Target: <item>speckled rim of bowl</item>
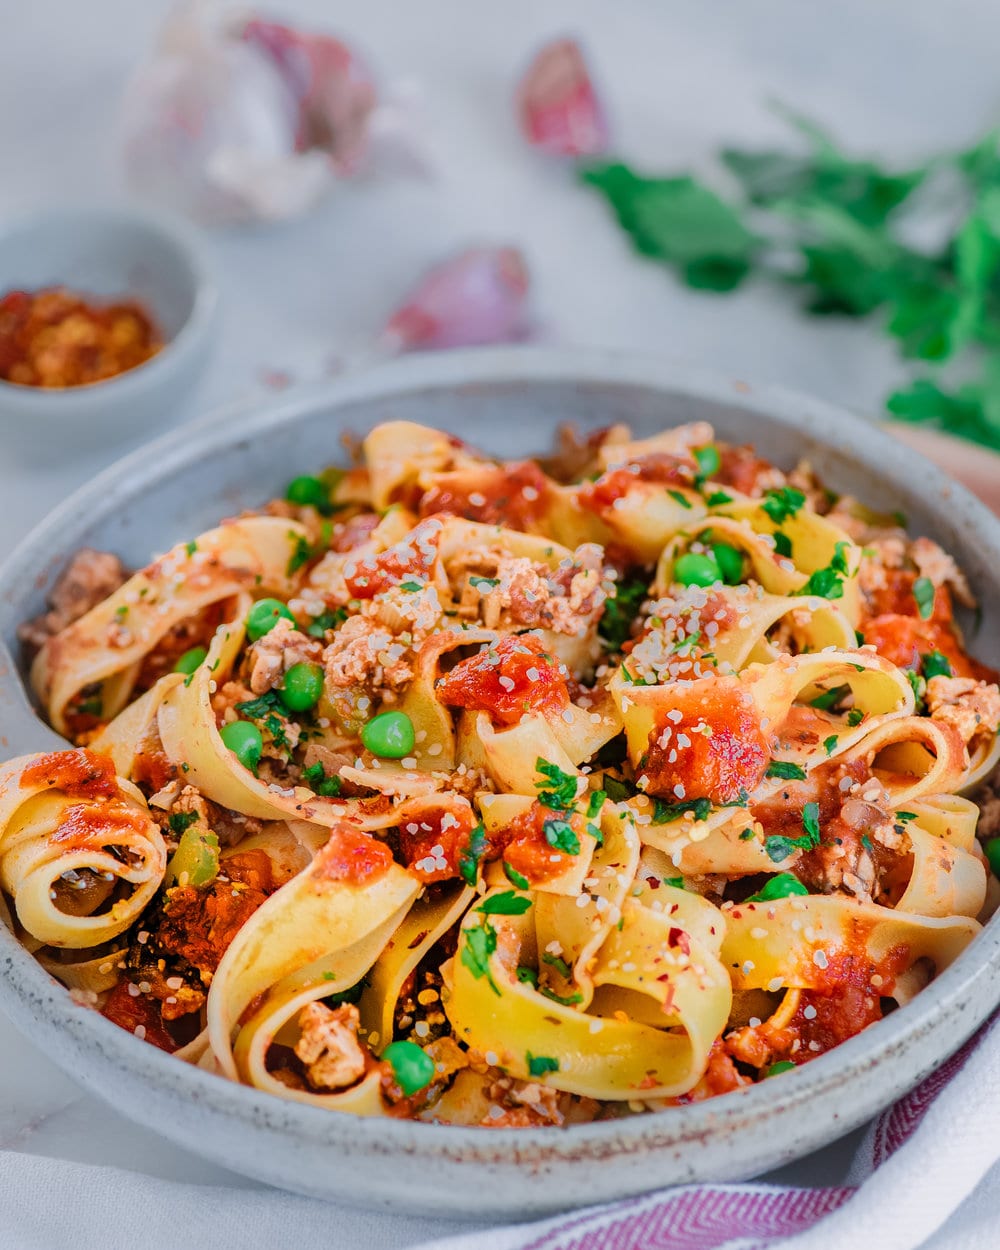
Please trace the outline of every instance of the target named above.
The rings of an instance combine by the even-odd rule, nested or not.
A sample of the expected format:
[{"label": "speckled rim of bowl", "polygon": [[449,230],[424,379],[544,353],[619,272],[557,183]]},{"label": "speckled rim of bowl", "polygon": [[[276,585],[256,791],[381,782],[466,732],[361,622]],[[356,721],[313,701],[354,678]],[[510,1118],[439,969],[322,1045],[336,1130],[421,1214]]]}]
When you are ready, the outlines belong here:
[{"label": "speckled rim of bowl", "polygon": [[[47,228],[57,231],[72,229],[85,222],[122,223],[142,226],[152,234],[158,234],[183,255],[191,271],[194,293],[191,310],[179,329],[150,360],[113,377],[77,386],[62,388],[31,387],[0,380],[0,405],[4,393],[15,393],[20,409],[38,420],[64,419],[76,396],[92,399],[99,390],[114,392],[115,403],[139,397],[182,366],[182,361],[196,351],[211,329],[219,305],[219,291],[206,246],[196,229],[179,219],[160,212],[128,206],[95,206],[68,209],[23,210],[0,218],[0,243],[23,229]],[[4,289],[4,275],[0,272],[0,295]]]},{"label": "speckled rim of bowl", "polygon": [[[858,1125],[921,1079],[961,1045],[992,1010],[1000,993],[1000,924],[994,919],[960,957],[908,1005],[826,1055],[779,1079],[668,1112],[564,1129],[520,1129],[501,1132],[382,1119],[367,1120],[285,1101],[182,1064],[74,1003],[5,929],[0,930],[0,1004],[25,1033],[87,1088],[180,1144],[264,1181],[305,1193],[398,1210],[511,1219],[638,1194],[665,1183],[745,1178],[802,1155]],[[975,530],[985,564],[1000,570],[1000,520],[917,453],[842,409],[778,389],[724,381],[653,359],[592,351],[504,348],[411,357],[242,412],[237,426],[214,416],[179,429],[119,461],[53,512],[0,568],[0,591],[28,583],[54,539],[77,519],[108,512],[160,475],[227,448],[227,444],[290,425],[307,414],[347,403],[450,388],[458,391],[501,383],[563,383],[642,387],[737,407],[798,431],[835,452],[848,441],[865,450],[858,457],[888,488],[911,493],[915,482],[937,502],[928,506]],[[321,1175],[307,1163],[312,1155],[343,1170]],[[234,1146],[240,1140],[258,1142],[257,1152]]]}]

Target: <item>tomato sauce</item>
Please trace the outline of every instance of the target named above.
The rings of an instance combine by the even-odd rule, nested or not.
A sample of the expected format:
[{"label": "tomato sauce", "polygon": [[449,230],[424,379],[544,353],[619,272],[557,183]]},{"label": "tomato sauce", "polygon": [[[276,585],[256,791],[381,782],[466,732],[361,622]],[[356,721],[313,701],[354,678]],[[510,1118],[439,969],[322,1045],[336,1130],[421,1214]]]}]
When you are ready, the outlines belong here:
[{"label": "tomato sauce", "polygon": [[756,495],[761,493],[759,483],[773,473],[773,465],[757,455],[753,447],[749,445],[735,446],[723,444],[718,444],[720,455],[720,469],[712,475],[712,480],[720,485],[730,486],[744,495]]},{"label": "tomato sauce", "polygon": [[337,553],[346,554],[368,541],[380,522],[380,518],[376,512],[362,512],[346,521],[335,526],[330,549]]},{"label": "tomato sauce", "polygon": [[488,711],[495,723],[507,726],[516,724],[525,713],[557,714],[570,707],[570,696],[566,676],[561,672],[559,663],[546,649],[536,634],[504,635],[485,651],[461,661],[437,683],[436,692],[441,702],[449,706]]},{"label": "tomato sauce", "polygon": [[132,771],[132,778],[137,785],[145,785],[155,793],[167,785],[178,777],[178,767],[169,760],[163,749],[153,748],[149,750],[142,750],[136,755]]},{"label": "tomato sauce", "polygon": [[54,752],[42,755],[22,771],[20,784],[23,790],[43,785],[60,790],[69,796],[89,799],[114,797],[118,792],[115,766],[110,757],[83,748]]},{"label": "tomato sauce", "polygon": [[142,1039],[167,1052],[178,1050],[178,1045],[163,1026],[159,1003],[144,994],[134,995],[129,992],[129,982],[123,979],[112,990],[102,1010],[102,1014],[113,1023],[133,1034],[137,1028],[143,1029]]},{"label": "tomato sauce", "polygon": [[736,684],[715,678],[693,684],[686,692],[682,706],[674,710],[674,720],[662,712],[649,736],[647,752],[639,764],[647,780],[644,792],[673,802],[707,797],[716,805],[737,800],[743,792],[753,791],[763,779],[770,760],[768,743],[751,700]]},{"label": "tomato sauce", "polygon": [[900,668],[920,670],[921,656],[932,651],[938,651],[948,659],[954,676],[994,682],[1000,679],[1000,673],[966,655],[951,623],[937,619],[923,620],[913,615],[887,614],[868,620],[862,627],[864,641],[875,646],[879,654]]},{"label": "tomato sauce", "polygon": [[[263,890],[242,885],[233,878],[227,881],[217,879],[208,887],[182,886],[168,890],[162,921],[155,934],[156,941],[164,952],[184,958],[200,972],[207,983],[240,928],[266,899],[267,895]],[[233,872],[233,867],[227,864],[226,873]]]},{"label": "tomato sauce", "polygon": [[428,809],[400,823],[399,838],[403,859],[410,871],[421,880],[428,883],[453,879],[460,875],[460,857],[469,849],[469,837],[477,822],[470,804],[457,801],[436,810]]},{"label": "tomato sauce", "polygon": [[436,558],[441,522],[433,517],[420,523],[405,540],[380,553],[358,559],[354,564],[348,563],[345,572],[345,582],[352,597],[359,599],[370,599],[409,578],[426,578]]},{"label": "tomato sauce", "polygon": [[137,810],[117,801],[74,805],[63,812],[58,829],[49,835],[51,840],[60,844],[64,850],[122,845],[138,836],[144,836],[147,830],[146,818]]},{"label": "tomato sauce", "polygon": [[423,495],[419,505],[420,515],[426,516],[436,513],[453,515],[481,523],[501,525],[526,532],[537,526],[548,506],[551,483],[539,466],[531,460],[494,467],[487,467],[441,475],[441,480]]},{"label": "tomato sauce", "polygon": [[389,847],[369,834],[346,824],[341,824],[331,829],[329,841],[317,854],[312,864],[312,873],[315,878],[353,885],[362,885],[378,879],[385,875],[393,863],[393,857]]},{"label": "tomato sauce", "polygon": [[502,858],[532,884],[542,883],[561,875],[573,863],[574,855],[560,850],[551,844],[546,836],[546,824],[550,821],[568,821],[578,839],[582,840],[586,822],[580,814],[556,811],[536,801],[501,830],[491,832],[488,839],[487,859]]},{"label": "tomato sauce", "polygon": [[638,482],[650,483],[670,487],[692,488],[696,471],[695,462],[691,458],[672,455],[668,453],[653,453],[627,465],[609,470],[594,481],[582,484],[579,494],[579,502],[584,509],[603,515],[612,510],[617,500],[626,496]]}]

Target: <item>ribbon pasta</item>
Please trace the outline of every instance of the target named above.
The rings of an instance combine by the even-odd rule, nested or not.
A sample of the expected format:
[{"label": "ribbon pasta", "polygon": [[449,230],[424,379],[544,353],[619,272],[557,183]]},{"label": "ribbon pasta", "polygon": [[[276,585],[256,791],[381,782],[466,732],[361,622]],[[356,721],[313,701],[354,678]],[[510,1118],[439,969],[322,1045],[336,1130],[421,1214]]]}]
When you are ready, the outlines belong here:
[{"label": "ribbon pasta", "polygon": [[296,479],[283,499],[176,546],[46,639],[31,664],[31,683],[50,723],[76,745],[0,765],[0,884],[15,932],[51,973],[115,1024],[218,1075],[294,1101],[361,1114],[516,1128],[659,1110],[733,1089],[811,1060],[910,997],[962,953],[1000,895],[974,796],[1000,759],[997,675],[969,657],[951,610],[950,566],[879,515],[824,493],[805,466],[787,475],[697,422],[638,441],[617,425],[542,461],[494,462],[447,433],[391,421],[368,433],[359,465]]}]

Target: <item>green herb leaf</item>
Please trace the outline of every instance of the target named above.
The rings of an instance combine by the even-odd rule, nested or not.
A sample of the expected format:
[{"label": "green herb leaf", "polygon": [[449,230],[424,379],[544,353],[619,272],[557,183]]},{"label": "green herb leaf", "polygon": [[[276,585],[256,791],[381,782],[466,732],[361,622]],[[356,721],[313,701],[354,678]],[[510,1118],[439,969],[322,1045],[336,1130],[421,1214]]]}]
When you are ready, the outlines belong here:
[{"label": "green herb leaf", "polygon": [[934,584],[926,577],[918,577],[913,585],[913,593],[921,619],[929,620],[933,612],[935,595]]},{"label": "green herb leaf", "polygon": [[546,987],[539,987],[539,991],[543,996],[564,1006],[570,1006],[582,1003],[583,999],[582,993],[576,992],[570,995],[565,996],[561,996]]},{"label": "green herb leaf", "polygon": [[535,1056],[529,1050],[526,1055],[529,1073],[532,1077],[540,1077],[559,1070],[559,1060],[555,1058],[546,1056]]},{"label": "green herb leaf", "polygon": [[640,579],[625,579],[615,582],[615,594],[605,602],[598,630],[600,636],[612,651],[619,651],[622,645],[630,636],[633,623],[648,594],[648,587],[646,582]]},{"label": "green herb leaf", "polygon": [[837,745],[839,740],[838,735],[834,734],[825,739],[823,743],[827,756],[830,756]]},{"label": "green herb leaf", "polygon": [[742,220],[740,214],[702,184],[689,177],[643,178],[619,163],[585,169],[581,179],[604,195],[639,253],[675,266],[689,286],[719,291],[731,290],[743,280],[759,245]]},{"label": "green herb leaf", "polygon": [[668,823],[685,817],[691,812],[691,819],[696,822],[704,821],[710,815],[712,808],[711,802],[706,796],[690,800],[684,800],[672,803],[658,798],[654,800],[653,823],[657,824]]},{"label": "green herb leaf", "polygon": [[530,884],[528,880],[525,876],[515,869],[505,860],[502,863],[503,870],[507,878],[517,889],[526,890],[530,889]]},{"label": "green herb leaf", "polygon": [[470,832],[468,842],[459,856],[459,873],[467,885],[475,886],[478,878],[479,865],[486,848],[485,827],[480,823]]},{"label": "green herb leaf", "polygon": [[302,780],[317,794],[324,797],[334,797],[340,795],[341,781],[339,776],[327,776],[323,764],[318,762],[302,770]]},{"label": "green herb leaf", "polygon": [[793,780],[803,780],[806,776],[806,770],[801,765],[787,761],[773,760],[768,767],[765,776]]},{"label": "green herb leaf", "polygon": [[688,510],[692,509],[692,504],[690,500],[678,490],[674,489],[668,489],[667,494],[677,503],[682,507]]},{"label": "green herb leaf", "polygon": [[543,824],[543,830],[545,838],[549,845],[566,854],[574,855],[579,853],[580,847],[579,838],[569,821],[562,818],[553,817],[545,820]]},{"label": "green herb leaf", "polygon": [[953,677],[952,667],[947,657],[937,650],[921,655],[922,674],[926,681],[937,676]]},{"label": "green herb leaf", "polygon": [[521,894],[517,894],[511,890],[489,897],[475,910],[484,915],[521,915],[528,911],[532,905],[531,899]]},{"label": "green herb leaf", "polygon": [[542,955],[542,961],[546,964],[553,967],[564,979],[569,979],[572,971],[568,963],[560,957],[546,951]]},{"label": "green herb leaf", "polygon": [[493,991],[499,996],[500,992],[492,977],[489,964],[490,956],[497,950],[497,933],[488,920],[484,919],[478,927],[470,927],[463,929],[464,941],[462,945],[461,960],[477,980],[486,977]]},{"label": "green herb leaf", "polygon": [[793,487],[782,487],[768,490],[759,505],[776,525],[780,525],[787,519],[796,515],[805,503],[805,494]]},{"label": "green herb leaf", "polygon": [[538,794],[538,802],[554,810],[572,810],[576,803],[578,784],[578,779],[576,775],[563,772],[558,766],[538,756],[535,766],[536,773],[545,779],[535,783]]}]

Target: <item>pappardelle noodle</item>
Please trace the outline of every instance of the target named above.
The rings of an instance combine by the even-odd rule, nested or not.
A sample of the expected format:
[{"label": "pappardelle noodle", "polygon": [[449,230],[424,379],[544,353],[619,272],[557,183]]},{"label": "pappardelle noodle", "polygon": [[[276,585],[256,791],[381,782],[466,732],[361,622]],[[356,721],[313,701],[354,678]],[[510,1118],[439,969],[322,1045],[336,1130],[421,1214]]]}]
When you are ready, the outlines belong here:
[{"label": "pappardelle noodle", "polygon": [[935,542],[906,534],[903,518],[827,492],[804,463],[787,474],[697,422],[638,441],[619,425],[580,438],[565,430],[551,458],[498,463],[447,434],[401,421],[373,428],[354,467],[295,478],[282,498],[182,543],[131,575],[108,552],[79,552],[42,616],[23,627],[34,688],[52,725],[76,746],[0,766],[0,880],[17,936],[84,1006],[181,1059],[282,1097],[349,1112],[498,1127],[572,1123],[680,1105],[773,1077],[817,1057],[909,1000],[968,945],[997,901],[994,799],[978,835],[976,793],[996,766],[1000,699],[995,673],[967,655],[952,605],[975,603],[961,570]]}]

